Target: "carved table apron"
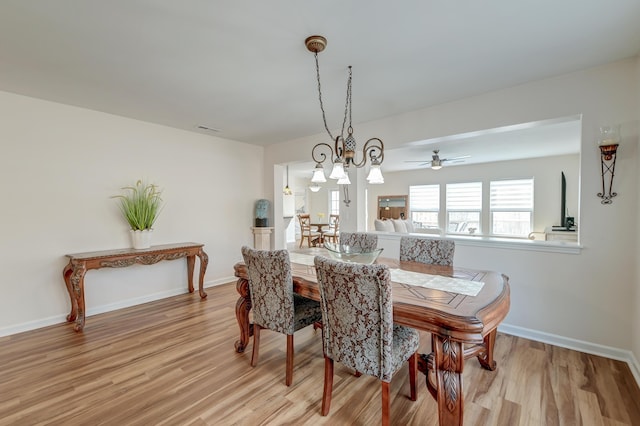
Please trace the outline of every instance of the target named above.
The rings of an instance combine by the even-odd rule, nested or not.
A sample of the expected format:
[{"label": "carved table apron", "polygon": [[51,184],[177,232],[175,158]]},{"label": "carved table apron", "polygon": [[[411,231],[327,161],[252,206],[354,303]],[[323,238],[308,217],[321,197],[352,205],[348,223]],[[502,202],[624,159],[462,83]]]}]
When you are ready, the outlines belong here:
[{"label": "carved table apron", "polygon": [[195,243],[179,243],[153,246],[148,249],[123,249],[71,254],[65,256],[69,258],[69,262],[65,267],[62,274],[71,300],[71,310],[67,318],[68,323],[75,321],[74,330],[83,331],[85,321],[84,277],[87,271],[106,267],[113,268],[127,267],[134,264],[151,265],[164,260],[173,260],[187,257],[188,284],[189,292],[194,292],[193,277],[196,255],[200,260],[199,291],[200,297],[204,299],[207,295],[204,290],[204,276],[208,262],[208,256],[203,250],[203,244]]},{"label": "carved table apron", "polygon": [[[483,282],[482,290],[475,296],[467,296],[449,291],[442,291],[393,282],[393,310],[395,323],[430,332],[432,337],[432,354],[420,354],[418,369],[425,374],[427,387],[430,393],[438,403],[439,425],[462,425],[464,408],[462,375],[465,359],[476,357],[484,369],[495,370],[496,366],[493,356],[497,327],[507,314],[510,306],[510,292],[508,277],[496,272],[435,265],[430,265],[380,258],[376,262],[407,271],[452,277],[466,280]],[[249,320],[251,303],[246,266],[241,262],[234,266],[237,281],[236,288],[240,296],[236,305],[236,317],[240,330],[240,340],[235,342],[235,351],[243,353],[254,330]],[[316,300],[321,300],[313,266],[297,264],[292,261],[293,285],[295,293]],[[322,254],[315,250],[314,254]]]}]

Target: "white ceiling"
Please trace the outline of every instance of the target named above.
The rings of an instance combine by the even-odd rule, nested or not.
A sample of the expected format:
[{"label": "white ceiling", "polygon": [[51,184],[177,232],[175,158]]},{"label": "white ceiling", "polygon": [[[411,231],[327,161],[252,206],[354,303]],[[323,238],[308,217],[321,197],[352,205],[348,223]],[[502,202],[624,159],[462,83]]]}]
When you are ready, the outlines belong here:
[{"label": "white ceiling", "polygon": [[[315,33],[328,37],[328,49],[319,55],[324,97],[331,128],[340,127],[348,65],[354,65],[353,102],[354,124],[589,67],[637,55],[640,50],[640,0],[521,0],[451,1],[405,0],[396,3],[385,0],[325,0],[315,4],[300,0],[249,1],[163,0],[100,1],[96,0],[3,0],[0,4],[0,89],[193,131],[200,125],[218,129],[218,137],[264,145],[323,132],[317,97],[313,55],[304,46],[304,38]],[[429,159],[432,146],[429,142],[419,156]],[[469,152],[442,152],[444,158]]]}]

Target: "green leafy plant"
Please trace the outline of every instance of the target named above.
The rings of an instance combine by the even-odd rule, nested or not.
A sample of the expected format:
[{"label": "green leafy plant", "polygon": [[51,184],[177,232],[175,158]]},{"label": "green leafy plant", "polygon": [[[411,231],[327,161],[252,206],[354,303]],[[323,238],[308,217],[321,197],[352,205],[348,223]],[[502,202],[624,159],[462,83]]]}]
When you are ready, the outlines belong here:
[{"label": "green leafy plant", "polygon": [[162,206],[161,192],[155,184],[145,184],[142,180],[138,180],[135,186],[122,188],[127,194],[114,196],[113,198],[118,198],[120,203],[119,206],[122,213],[129,224],[132,230],[142,230],[151,229],[159,214]]}]

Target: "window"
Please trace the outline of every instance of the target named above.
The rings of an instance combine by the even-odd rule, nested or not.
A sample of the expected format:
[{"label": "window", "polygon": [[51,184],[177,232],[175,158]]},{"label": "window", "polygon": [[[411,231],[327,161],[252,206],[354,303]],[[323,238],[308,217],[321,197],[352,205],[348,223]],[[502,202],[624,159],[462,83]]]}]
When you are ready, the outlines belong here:
[{"label": "window", "polygon": [[415,228],[421,229],[430,228],[439,228],[438,220],[440,197],[440,190],[439,185],[418,185],[409,187],[409,203],[411,211],[411,219]]},{"label": "window", "polygon": [[330,214],[339,214],[340,199],[340,195],[339,190],[331,190],[330,193]]},{"label": "window", "polygon": [[533,212],[534,201],[533,200],[533,179],[522,179],[518,180],[503,180],[490,182],[490,211],[491,231],[492,235],[527,237],[532,230]]},{"label": "window", "polygon": [[446,225],[447,233],[455,233],[459,234],[464,233],[481,233],[482,187],[482,182],[469,182],[465,183],[446,184]]}]

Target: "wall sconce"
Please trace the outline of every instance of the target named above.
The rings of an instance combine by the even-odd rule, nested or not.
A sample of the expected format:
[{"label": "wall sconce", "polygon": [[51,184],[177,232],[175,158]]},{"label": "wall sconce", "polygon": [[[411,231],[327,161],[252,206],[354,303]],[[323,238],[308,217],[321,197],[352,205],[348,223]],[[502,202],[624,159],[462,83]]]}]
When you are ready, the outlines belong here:
[{"label": "wall sconce", "polygon": [[601,204],[612,204],[612,198],[618,194],[612,191],[612,187],[615,169],[616,155],[620,139],[619,132],[619,126],[604,126],[600,128],[600,137],[598,143],[600,150],[602,185],[602,191],[596,195],[602,199]]}]

